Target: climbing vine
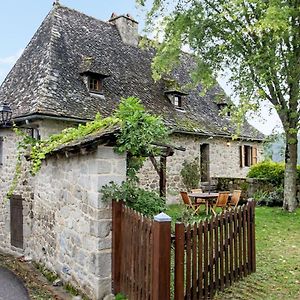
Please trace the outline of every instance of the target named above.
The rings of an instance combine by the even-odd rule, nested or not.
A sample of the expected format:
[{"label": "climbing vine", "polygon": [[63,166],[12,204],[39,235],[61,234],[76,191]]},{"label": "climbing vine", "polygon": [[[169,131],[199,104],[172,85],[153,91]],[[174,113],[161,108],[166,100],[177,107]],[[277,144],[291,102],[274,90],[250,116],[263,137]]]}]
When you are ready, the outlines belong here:
[{"label": "climbing vine", "polygon": [[16,127],[13,128],[13,129],[15,133],[19,138],[19,140],[17,146],[17,150],[16,163],[14,176],[11,184],[9,189],[7,193],[7,198],[10,198],[13,194],[16,188],[18,183],[21,176],[22,166],[22,159],[24,156],[27,150],[29,145],[33,145],[34,144],[36,140],[34,139],[25,132]]},{"label": "climbing vine", "polygon": [[61,146],[80,139],[90,135],[98,133],[108,128],[118,127],[117,138],[117,143],[115,150],[119,153],[127,152],[129,157],[128,170],[128,174],[131,178],[135,178],[137,172],[144,162],[145,155],[158,154],[157,150],[153,144],[154,141],[163,141],[167,138],[168,132],[161,118],[153,115],[145,111],[145,109],[140,100],[134,97],[130,97],[122,100],[112,116],[103,118],[98,113],[94,120],[83,125],[81,123],[78,127],[64,129],[61,133],[55,134],[44,140],[36,140],[31,138],[24,132],[19,129],[15,129],[16,134],[21,137],[18,147],[17,161],[15,175],[11,186],[8,193],[8,197],[12,194],[16,187],[21,174],[22,166],[22,158],[26,152],[29,159],[30,167],[30,172],[34,177],[40,169],[44,159],[53,151]]}]

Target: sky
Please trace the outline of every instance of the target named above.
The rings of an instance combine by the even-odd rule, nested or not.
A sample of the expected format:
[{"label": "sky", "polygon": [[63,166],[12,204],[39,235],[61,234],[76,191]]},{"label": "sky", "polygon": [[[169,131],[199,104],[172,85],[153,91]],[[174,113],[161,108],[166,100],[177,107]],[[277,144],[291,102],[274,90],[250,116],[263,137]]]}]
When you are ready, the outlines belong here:
[{"label": "sky", "polygon": [[[53,0],[24,0],[10,1],[0,0],[0,85],[8,73],[48,13],[51,9],[53,4]],[[60,0],[61,4],[80,11],[86,14],[102,20],[108,20],[113,12],[120,14],[124,14],[128,13],[134,17],[139,23],[140,32],[142,33],[143,21],[146,12],[137,7],[134,0]],[[269,116],[270,107],[266,104],[262,109],[261,114],[264,118],[254,117],[248,117],[248,122],[266,134],[270,134],[274,128],[280,127],[280,122],[278,116],[274,112]],[[230,87],[226,82],[225,78],[220,78],[219,82],[228,94],[232,93]]]}]

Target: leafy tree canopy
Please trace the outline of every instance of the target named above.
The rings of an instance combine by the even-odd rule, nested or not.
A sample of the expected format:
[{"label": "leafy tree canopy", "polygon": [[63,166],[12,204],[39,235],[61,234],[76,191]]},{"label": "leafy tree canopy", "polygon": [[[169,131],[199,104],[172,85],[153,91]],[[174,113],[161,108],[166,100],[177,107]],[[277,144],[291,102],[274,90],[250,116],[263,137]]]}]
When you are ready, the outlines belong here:
[{"label": "leafy tree canopy", "polygon": [[[299,99],[300,65],[300,0],[178,0],[170,2],[165,0],[154,0],[148,15],[147,26],[150,31],[157,30],[158,23],[163,33],[163,41],[157,44],[157,55],[153,62],[153,70],[154,78],[159,79],[162,74],[170,72],[179,62],[183,46],[187,46],[195,56],[197,66],[192,73],[192,78],[208,87],[215,83],[214,78],[221,73],[226,73],[230,75],[230,80],[235,92],[240,98],[240,110],[234,110],[238,117],[242,117],[248,111],[256,108],[260,102],[266,100],[272,103],[277,111],[282,122],[286,136],[286,157],[285,198],[284,207],[290,211],[294,210],[296,206],[297,133],[299,129],[300,108]],[[146,0],[137,0],[138,4],[145,5]]]}]

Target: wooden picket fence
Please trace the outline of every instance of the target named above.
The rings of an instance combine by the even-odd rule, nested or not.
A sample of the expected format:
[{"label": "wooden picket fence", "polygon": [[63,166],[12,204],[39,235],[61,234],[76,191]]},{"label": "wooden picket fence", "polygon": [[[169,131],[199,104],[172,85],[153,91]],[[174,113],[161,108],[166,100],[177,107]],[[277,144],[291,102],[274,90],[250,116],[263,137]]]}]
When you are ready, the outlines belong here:
[{"label": "wooden picket fence", "polygon": [[[175,229],[175,237],[171,238],[171,226],[170,221],[161,219],[151,220],[128,208],[121,202],[113,202],[113,286],[114,293],[123,293],[131,300],[169,300],[174,293],[174,300],[193,299],[212,299],[215,292],[230,286],[236,281],[254,272],[256,267],[255,252],[255,202],[251,201],[245,205],[221,214],[208,220],[192,225],[185,225],[177,222]],[[174,276],[171,275],[170,263],[173,256],[174,260]],[[174,277],[174,284],[170,285],[171,277]],[[171,239],[174,243],[174,247],[171,247]],[[174,290],[171,294],[171,286],[174,286]],[[171,251],[176,252],[171,256]]]}]

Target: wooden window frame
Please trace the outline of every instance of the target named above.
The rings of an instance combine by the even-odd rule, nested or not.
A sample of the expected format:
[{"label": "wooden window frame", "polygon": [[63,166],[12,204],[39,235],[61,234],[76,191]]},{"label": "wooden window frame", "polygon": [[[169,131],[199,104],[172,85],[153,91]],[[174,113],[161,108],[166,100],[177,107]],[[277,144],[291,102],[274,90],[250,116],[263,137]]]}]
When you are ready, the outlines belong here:
[{"label": "wooden window frame", "polygon": [[103,87],[102,78],[95,76],[90,75],[88,78],[88,87],[90,92],[93,93],[102,94],[103,90]]},{"label": "wooden window frame", "polygon": [[250,167],[255,164],[257,164],[258,160],[257,158],[258,154],[257,146],[253,145],[241,145],[239,149],[240,155],[240,166],[241,168],[246,167]]}]

